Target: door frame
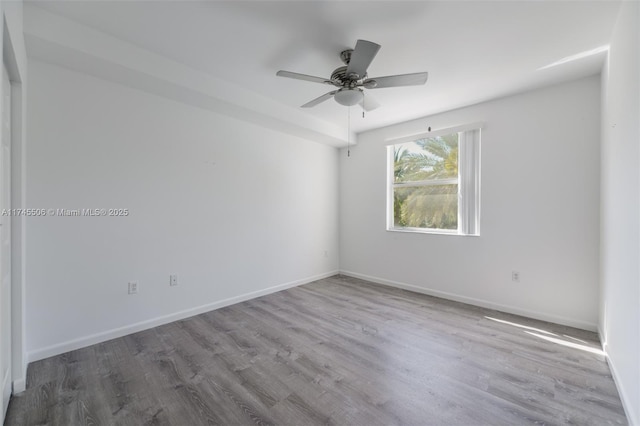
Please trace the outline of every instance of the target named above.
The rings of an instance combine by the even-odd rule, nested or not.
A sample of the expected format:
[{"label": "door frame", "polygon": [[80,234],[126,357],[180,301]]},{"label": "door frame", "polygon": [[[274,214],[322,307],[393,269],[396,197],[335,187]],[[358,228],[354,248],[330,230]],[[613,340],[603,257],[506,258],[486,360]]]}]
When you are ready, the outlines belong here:
[{"label": "door frame", "polygon": [[[16,54],[16,38],[23,35],[11,31],[3,5],[1,25],[2,49],[3,62],[6,67],[11,85],[11,175],[11,202],[12,208],[24,208],[26,204],[26,157],[25,122],[26,110],[25,95],[26,69],[20,66]],[[26,218],[19,216],[12,218],[11,227],[11,327],[12,336],[11,349],[12,369],[11,376],[13,394],[20,393],[26,389],[26,378],[27,358],[25,336],[25,239]]]},{"label": "door frame", "polygon": [[[12,347],[11,330],[12,326],[11,307],[12,303],[11,292],[11,215],[2,216],[0,231],[0,294],[1,298],[0,317],[2,337],[1,342],[2,388],[2,413],[5,415],[13,389]],[[11,209],[11,151],[12,140],[11,135],[11,85],[7,68],[3,63],[2,78],[2,105],[0,110],[2,115],[2,125],[0,145],[0,205],[3,211]],[[3,323],[7,318],[7,324]],[[8,332],[5,337],[4,331]]]}]

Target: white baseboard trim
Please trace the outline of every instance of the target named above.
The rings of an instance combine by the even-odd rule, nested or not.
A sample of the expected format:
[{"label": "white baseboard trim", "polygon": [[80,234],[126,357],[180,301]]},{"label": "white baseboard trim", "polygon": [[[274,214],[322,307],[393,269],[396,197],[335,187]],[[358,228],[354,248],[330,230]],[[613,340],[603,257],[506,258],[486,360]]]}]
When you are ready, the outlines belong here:
[{"label": "white baseboard trim", "polygon": [[624,409],[627,420],[630,426],[640,426],[640,407],[631,403],[623,386],[616,368],[610,357],[607,344],[603,340],[600,328],[598,326],[598,332],[608,366],[610,370],[615,384]]},{"label": "white baseboard trim", "polygon": [[26,390],[26,381],[23,377],[19,379],[13,381],[13,394],[18,394]]},{"label": "white baseboard trim", "polygon": [[585,321],[568,318],[551,314],[524,309],[492,302],[487,300],[479,299],[441,291],[377,277],[367,275],[351,271],[340,270],[340,274],[373,282],[379,284],[411,291],[450,300],[495,310],[526,317],[568,326],[590,331],[597,331],[597,325]]},{"label": "white baseboard trim", "polygon": [[113,339],[169,323],[187,318],[224,307],[308,283],[338,274],[340,272],[336,270],[263,289],[192,308],[147,320],[133,324],[82,337],[28,352],[27,359],[29,363]]}]

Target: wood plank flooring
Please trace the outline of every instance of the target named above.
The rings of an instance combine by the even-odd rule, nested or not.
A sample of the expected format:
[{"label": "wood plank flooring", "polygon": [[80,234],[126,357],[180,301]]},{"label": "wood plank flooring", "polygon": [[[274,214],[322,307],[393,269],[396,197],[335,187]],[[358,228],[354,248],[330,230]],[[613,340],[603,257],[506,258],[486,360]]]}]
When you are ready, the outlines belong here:
[{"label": "wood plank flooring", "polygon": [[521,425],[530,424],[627,425],[621,403],[595,334],[374,284],[343,276],[336,276],[33,363],[29,366],[27,390],[11,400],[5,425],[269,425]]}]

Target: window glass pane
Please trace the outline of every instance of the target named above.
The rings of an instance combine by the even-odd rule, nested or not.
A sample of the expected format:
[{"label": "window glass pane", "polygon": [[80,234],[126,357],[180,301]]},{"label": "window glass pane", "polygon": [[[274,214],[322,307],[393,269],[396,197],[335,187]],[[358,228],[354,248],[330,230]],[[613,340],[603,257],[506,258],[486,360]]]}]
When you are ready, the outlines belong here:
[{"label": "window glass pane", "polygon": [[394,188],[394,226],[399,227],[408,227],[456,230],[458,225],[458,185],[436,185],[399,188]]},{"label": "window glass pane", "polygon": [[430,138],[419,139],[414,141],[394,146],[394,183],[437,179],[458,178],[458,133],[454,134]]}]

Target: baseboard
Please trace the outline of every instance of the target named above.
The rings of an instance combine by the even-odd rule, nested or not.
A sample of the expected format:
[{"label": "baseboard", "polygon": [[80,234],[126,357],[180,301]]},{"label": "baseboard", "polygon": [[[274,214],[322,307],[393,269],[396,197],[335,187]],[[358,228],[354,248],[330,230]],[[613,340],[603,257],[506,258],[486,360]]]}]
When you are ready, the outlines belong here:
[{"label": "baseboard", "polygon": [[14,394],[18,394],[26,390],[26,380],[23,378],[19,378],[21,379],[14,380],[12,386],[13,395]]},{"label": "baseboard", "polygon": [[609,355],[608,346],[603,339],[600,328],[598,326],[598,333],[605,357],[610,370],[626,415],[629,426],[640,426],[640,407],[637,406],[631,403],[623,386],[616,368]]},{"label": "baseboard", "polygon": [[337,270],[282,284],[263,289],[177,312],[118,328],[105,331],[36,350],[27,353],[27,359],[28,363],[36,361],[120,337],[197,315],[231,305],[308,283],[338,274]]},{"label": "baseboard", "polygon": [[594,332],[597,331],[597,325],[587,322],[564,317],[542,312],[532,311],[489,301],[436,290],[386,279],[367,275],[354,272],[341,270],[340,274],[373,282],[379,284],[411,291],[437,297],[504,312],[540,320],[577,328]]}]

